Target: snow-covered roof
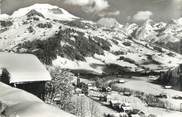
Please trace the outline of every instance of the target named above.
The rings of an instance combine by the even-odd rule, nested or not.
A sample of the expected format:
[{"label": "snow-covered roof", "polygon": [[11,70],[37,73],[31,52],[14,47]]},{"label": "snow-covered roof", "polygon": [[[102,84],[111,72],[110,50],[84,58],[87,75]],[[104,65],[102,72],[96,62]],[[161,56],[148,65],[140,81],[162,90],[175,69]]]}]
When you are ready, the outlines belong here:
[{"label": "snow-covered roof", "polygon": [[17,83],[28,82],[43,81],[47,81],[51,80],[51,77],[49,73],[46,69],[44,65],[41,63],[37,57],[31,54],[22,54],[8,53],[0,52],[0,68],[6,68],[7,70],[10,74],[10,83]]}]

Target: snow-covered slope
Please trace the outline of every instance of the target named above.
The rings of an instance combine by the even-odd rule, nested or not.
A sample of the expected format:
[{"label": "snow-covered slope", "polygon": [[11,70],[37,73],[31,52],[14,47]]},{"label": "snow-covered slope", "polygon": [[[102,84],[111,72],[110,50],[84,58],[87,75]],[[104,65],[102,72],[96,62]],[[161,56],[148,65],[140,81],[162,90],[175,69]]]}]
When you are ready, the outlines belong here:
[{"label": "snow-covered slope", "polygon": [[[146,23],[146,25],[142,28],[136,24],[128,24],[122,27],[110,28],[98,25],[98,24],[91,21],[84,20],[80,18],[76,18],[64,10],[55,6],[48,5],[42,4],[37,4],[32,6],[15,11],[12,16],[7,19],[0,19],[1,23],[0,38],[0,48],[6,51],[6,49],[21,53],[23,52],[28,53],[32,53],[38,56],[44,63],[48,64],[52,64],[64,68],[76,70],[85,70],[98,73],[115,73],[117,74],[130,72],[141,73],[145,73],[153,71],[159,71],[166,70],[169,68],[174,67],[181,63],[182,63],[182,56],[176,53],[162,48],[152,44],[148,41],[137,39],[135,39],[136,35],[140,32],[136,30],[146,31],[146,34],[140,34],[139,38],[148,37],[147,34],[151,33],[153,29],[158,30],[154,27],[162,28],[163,24],[160,26],[153,24],[152,26],[152,30],[147,30],[151,23]],[[62,11],[62,14],[57,14],[60,10]],[[55,11],[55,9],[59,9],[59,11]],[[54,12],[53,14],[52,9]]]},{"label": "snow-covered slope", "polygon": [[17,18],[21,17],[25,15],[32,10],[37,10],[35,11],[39,12],[44,15],[45,18],[56,19],[61,20],[59,19],[64,19],[69,20],[67,19],[72,19],[79,18],[71,14],[65,10],[56,6],[51,5],[47,4],[36,4],[29,7],[23,8],[22,8],[14,12],[12,15],[13,18]]},{"label": "snow-covered slope", "polygon": [[150,42],[148,43],[153,43],[171,50],[177,52],[181,54],[182,52],[180,49],[181,47],[179,42],[181,41],[182,37],[182,18],[178,19],[174,19],[169,22],[166,23],[162,22],[157,23],[151,20],[148,20],[142,25],[137,29],[136,28],[136,32],[134,36],[137,40],[146,41]]},{"label": "snow-covered slope", "polygon": [[1,20],[5,20],[9,18],[9,15],[5,14],[1,14],[0,17]]},{"label": "snow-covered slope", "polygon": [[[42,38],[43,39],[47,38],[52,35],[54,35],[59,26],[57,26],[53,20],[66,20],[68,21],[78,19],[80,18],[74,16],[65,10],[56,6],[54,6],[47,4],[36,4],[34,5],[26,8],[22,8],[16,11],[10,16],[6,15],[7,14],[0,15],[0,21],[1,27],[0,31],[1,35],[0,37],[1,41],[0,44],[1,48],[5,48],[11,46],[11,44],[18,43],[25,39],[26,40],[30,40],[38,38]],[[5,43],[8,41],[9,43],[10,44]],[[8,40],[7,41],[4,42],[4,40]],[[45,29],[40,29],[43,28]]]},{"label": "snow-covered slope", "polygon": [[[75,116],[63,111],[59,109],[46,104],[41,100],[35,96],[29,93],[19,89],[13,88],[0,82],[0,88],[1,92],[0,93],[1,108],[2,110],[2,105],[7,105],[7,107],[3,109],[5,109],[3,114],[7,117],[75,117]],[[4,116],[3,117],[5,116],[1,115],[2,113],[1,112],[0,116]]]}]

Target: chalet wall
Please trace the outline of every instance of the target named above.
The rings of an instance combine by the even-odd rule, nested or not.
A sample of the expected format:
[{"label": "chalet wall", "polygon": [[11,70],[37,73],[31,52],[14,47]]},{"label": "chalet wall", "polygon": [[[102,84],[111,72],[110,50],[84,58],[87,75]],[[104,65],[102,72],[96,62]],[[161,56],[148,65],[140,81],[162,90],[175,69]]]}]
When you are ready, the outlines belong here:
[{"label": "chalet wall", "polygon": [[17,84],[13,85],[17,87],[16,88],[22,89],[28,92],[37,96],[43,100],[44,100],[45,88],[45,82],[43,81],[39,81],[41,82],[30,82],[21,84]]}]

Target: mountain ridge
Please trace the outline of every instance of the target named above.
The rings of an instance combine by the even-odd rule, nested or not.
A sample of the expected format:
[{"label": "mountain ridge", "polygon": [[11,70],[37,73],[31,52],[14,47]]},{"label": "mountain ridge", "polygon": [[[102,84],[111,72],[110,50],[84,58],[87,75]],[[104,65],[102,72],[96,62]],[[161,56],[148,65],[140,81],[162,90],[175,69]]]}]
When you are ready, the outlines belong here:
[{"label": "mountain ridge", "polygon": [[[146,22],[144,28],[134,23],[125,25],[121,27],[110,28],[98,24],[94,22],[85,20],[81,18],[76,17],[70,14],[67,16],[68,12],[58,7],[45,4],[37,4],[32,6],[15,11],[11,17],[10,15],[8,19],[4,18],[0,19],[1,23],[0,38],[0,47],[2,51],[9,50],[20,53],[31,53],[36,55],[44,63],[62,67],[62,68],[74,70],[85,70],[90,71],[101,74],[105,73],[112,74],[121,74],[127,72],[139,73],[143,74],[151,72],[158,72],[166,70],[177,66],[182,63],[182,56],[179,54],[166,49],[159,46],[155,43],[158,39],[154,40],[152,39],[150,40],[144,39],[150,37],[151,33],[152,32],[157,30],[157,26],[155,23],[151,25],[150,21]],[[161,27],[159,26],[158,30],[161,30],[163,27],[163,23],[161,23]],[[115,65],[116,71],[112,71],[113,66]],[[43,12],[40,8],[49,10]],[[156,37],[158,36],[158,33],[155,33]],[[138,35],[146,35],[144,37]],[[54,15],[56,17],[49,17]],[[55,10],[55,8],[60,10]],[[144,32],[150,30],[146,33]],[[54,12],[51,11],[54,9]],[[34,9],[34,11],[30,10]],[[143,39],[137,38],[139,37]]]}]

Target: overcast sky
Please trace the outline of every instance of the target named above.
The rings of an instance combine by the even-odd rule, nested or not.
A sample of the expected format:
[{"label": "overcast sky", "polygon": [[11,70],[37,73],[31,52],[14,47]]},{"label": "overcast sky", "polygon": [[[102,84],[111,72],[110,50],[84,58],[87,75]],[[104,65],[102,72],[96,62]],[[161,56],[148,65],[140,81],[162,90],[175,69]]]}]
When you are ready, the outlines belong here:
[{"label": "overcast sky", "polygon": [[112,17],[116,18],[119,22],[123,23],[130,22],[139,22],[144,21],[150,18],[157,21],[168,21],[169,19],[181,17],[182,13],[182,0],[3,0],[1,8],[3,14],[4,13],[10,14],[14,11],[22,7],[24,7],[32,5],[36,3],[47,3],[59,6],[67,10],[73,14],[77,16],[82,17],[86,19],[97,21],[99,19],[103,17]]}]

